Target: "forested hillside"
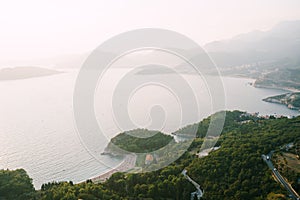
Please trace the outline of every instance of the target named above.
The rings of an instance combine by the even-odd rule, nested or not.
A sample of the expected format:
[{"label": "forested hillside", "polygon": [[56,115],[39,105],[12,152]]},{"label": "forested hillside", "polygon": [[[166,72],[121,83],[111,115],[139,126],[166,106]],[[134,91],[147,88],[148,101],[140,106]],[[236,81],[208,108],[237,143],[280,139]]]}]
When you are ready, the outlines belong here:
[{"label": "forested hillside", "polygon": [[[217,143],[220,148],[212,152],[207,156],[199,159],[195,154],[200,148],[207,128],[210,120],[208,118],[197,124],[190,126],[198,126],[197,137],[184,155],[174,163],[157,171],[137,174],[132,174],[116,173],[110,179],[103,183],[99,184],[95,184],[90,181],[79,184],[73,184],[72,182],[54,183],[48,183],[43,185],[41,190],[32,192],[32,185],[30,181],[25,182],[29,189],[20,194],[15,192],[19,187],[19,181],[12,176],[4,182],[0,176],[0,196],[4,199],[13,199],[6,193],[2,193],[3,188],[16,195],[23,195],[22,199],[75,199],[122,199],[126,200],[135,199],[176,199],[181,200],[190,199],[190,193],[195,191],[194,186],[181,175],[182,169],[187,169],[188,175],[201,185],[205,192],[203,200],[230,199],[242,200],[253,199],[286,199],[286,191],[274,179],[270,170],[261,158],[261,154],[267,154],[272,150],[281,151],[283,145],[296,141],[300,136],[300,117],[291,119],[283,118],[276,119],[273,117],[266,119],[244,113],[237,111],[232,112],[227,112],[224,130]],[[289,179],[297,179],[300,175],[299,173],[291,173]],[[300,189],[299,184],[294,181],[293,186],[299,193]],[[184,133],[188,132],[188,127],[180,130],[176,133]],[[23,174],[23,178],[27,180],[27,176]],[[298,154],[294,150],[291,154]],[[6,186],[9,182],[10,186]]]}]

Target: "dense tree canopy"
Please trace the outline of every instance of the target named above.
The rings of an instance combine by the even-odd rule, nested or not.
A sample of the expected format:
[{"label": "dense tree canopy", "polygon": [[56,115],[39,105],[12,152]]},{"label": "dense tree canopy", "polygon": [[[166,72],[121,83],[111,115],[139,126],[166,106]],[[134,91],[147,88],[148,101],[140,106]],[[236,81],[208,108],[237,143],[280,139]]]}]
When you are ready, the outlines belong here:
[{"label": "dense tree canopy", "polygon": [[131,152],[138,153],[145,153],[154,151],[168,144],[173,138],[169,135],[167,135],[157,131],[151,131],[144,129],[136,129],[138,130],[134,130],[122,133],[111,139],[111,143],[113,143],[113,144],[121,149]]},{"label": "dense tree canopy", "polygon": [[[35,199],[75,199],[121,199],[125,200],[142,199],[176,199],[181,200],[190,198],[190,193],[195,191],[194,186],[181,175],[182,169],[187,169],[188,175],[201,185],[205,192],[203,200],[228,199],[242,200],[253,199],[259,200],[272,199],[286,199],[287,194],[285,190],[273,179],[271,171],[264,162],[261,157],[262,154],[266,154],[273,150],[279,151],[283,145],[293,142],[300,137],[300,117],[289,119],[285,118],[273,119],[264,119],[236,111],[226,113],[226,119],[224,129],[217,143],[221,148],[212,152],[207,156],[203,158],[198,158],[195,154],[200,148],[204,140],[205,133],[209,123],[210,117],[197,124],[191,125],[197,127],[197,137],[190,147],[188,152],[186,152],[174,163],[157,171],[137,174],[132,174],[116,173],[104,183],[95,184],[90,181],[79,184],[73,184],[72,182],[52,183],[44,184],[40,190],[35,192]],[[31,181],[24,171],[9,171],[3,170],[0,175],[0,194],[5,194],[7,199],[12,199],[7,192],[16,190],[15,195],[25,195],[33,192]],[[17,175],[2,175],[6,173],[21,173],[26,181],[20,181]],[[188,132],[189,126],[176,132],[184,133]],[[299,191],[299,186],[296,182],[292,185]],[[289,178],[298,178],[291,173]],[[9,184],[13,186],[4,186]]]},{"label": "dense tree canopy", "polygon": [[0,199],[14,199],[16,200],[21,199],[19,200],[27,199],[31,199],[34,192],[35,192],[34,188],[32,184],[32,180],[23,169],[18,169],[13,171],[7,170],[0,170]]}]

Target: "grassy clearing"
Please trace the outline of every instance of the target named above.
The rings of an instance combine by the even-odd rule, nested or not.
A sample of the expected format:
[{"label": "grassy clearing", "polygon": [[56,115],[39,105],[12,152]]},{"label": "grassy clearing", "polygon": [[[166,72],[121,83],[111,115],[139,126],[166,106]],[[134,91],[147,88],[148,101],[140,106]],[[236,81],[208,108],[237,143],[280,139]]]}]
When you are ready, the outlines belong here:
[{"label": "grassy clearing", "polygon": [[286,165],[293,170],[298,173],[300,173],[300,161],[297,157],[297,155],[290,153],[283,153],[283,159],[284,157],[286,161]]}]

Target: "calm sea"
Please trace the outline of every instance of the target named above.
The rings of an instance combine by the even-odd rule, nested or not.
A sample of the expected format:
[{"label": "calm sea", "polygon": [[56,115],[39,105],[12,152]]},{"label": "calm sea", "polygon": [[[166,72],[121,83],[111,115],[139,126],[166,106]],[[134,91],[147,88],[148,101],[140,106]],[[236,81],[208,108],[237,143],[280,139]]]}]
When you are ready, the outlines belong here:
[{"label": "calm sea", "polygon": [[[117,80],[125,74],[128,69],[113,69],[99,84],[95,96],[95,109],[98,122],[105,136],[99,144],[97,151],[89,144],[83,145],[76,129],[73,111],[73,91],[78,71],[74,70],[58,75],[21,80],[5,81],[0,81],[0,89],[1,93],[0,104],[0,168],[24,168],[33,179],[35,187],[39,188],[43,182],[70,180],[77,182],[96,176],[108,170],[112,166],[116,166],[121,160],[100,155],[109,139],[120,132],[120,127],[115,124],[116,118],[111,111],[112,105],[113,88],[118,84]],[[160,129],[165,132],[169,133],[187,124],[201,120],[214,112],[212,107],[210,94],[203,81],[193,75],[184,75],[194,92],[198,105],[199,115],[196,121],[192,118],[181,119],[180,100],[176,99],[173,93],[165,90],[167,88],[157,85],[147,85],[135,91],[131,96],[128,102],[124,103],[128,111],[130,118],[134,121],[136,126]],[[263,114],[298,115],[299,112],[287,109],[285,106],[263,102],[262,98],[283,93],[284,91],[279,90],[255,88],[249,84],[255,81],[251,79],[241,78],[223,77],[226,105],[225,109],[232,110],[237,109],[250,112],[259,112]],[[100,138],[96,136],[91,138],[96,146]],[[151,110],[154,106],[164,108],[156,113],[155,109]],[[173,80],[170,74],[165,74],[163,78]],[[136,75],[151,78],[152,75]],[[196,109],[191,107],[186,109]]]}]

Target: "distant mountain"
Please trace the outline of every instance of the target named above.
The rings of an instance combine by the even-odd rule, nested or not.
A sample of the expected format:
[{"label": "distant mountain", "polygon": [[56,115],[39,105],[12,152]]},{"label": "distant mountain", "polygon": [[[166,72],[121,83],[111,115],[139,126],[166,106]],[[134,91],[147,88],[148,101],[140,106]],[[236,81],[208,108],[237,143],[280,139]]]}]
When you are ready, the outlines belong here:
[{"label": "distant mountain", "polygon": [[0,70],[0,81],[6,80],[10,80],[25,79],[37,77],[46,76],[62,73],[61,71],[54,70],[45,68],[37,67],[16,67],[12,68],[4,68]]},{"label": "distant mountain", "polygon": [[216,63],[218,67],[232,67],[241,65],[257,63],[265,67],[283,67],[287,66],[292,67],[296,67],[300,66],[300,20],[296,21],[287,21],[279,23],[270,30],[266,31],[255,31],[233,37],[232,39],[212,42],[205,45],[205,49]]},{"label": "distant mountain", "polygon": [[[218,67],[223,75],[240,75],[255,78],[262,78],[260,74],[265,74],[275,70],[290,68],[294,69],[296,68],[300,69],[300,20],[296,21],[286,21],[278,24],[268,31],[261,31],[257,30],[247,33],[238,35],[228,40],[215,41],[204,45],[204,49],[209,55],[213,62],[208,57],[205,52],[199,52],[198,49],[191,49],[187,52],[190,57],[186,57],[193,63],[197,63],[197,67],[202,72],[215,75],[214,64]],[[181,73],[196,73],[185,61],[180,64],[176,65],[175,70]],[[142,73],[146,74],[157,74],[160,72],[150,69]],[[157,55],[152,59],[164,60]],[[166,74],[171,72],[162,72]]]},{"label": "distant mountain", "polygon": [[[285,21],[278,24],[268,31],[262,31],[256,30],[251,32],[238,35],[230,39],[211,42],[205,45],[204,48],[207,51],[214,62],[219,68],[224,69],[234,68],[247,65],[251,65],[251,70],[254,68],[264,69],[285,68],[296,68],[300,66],[300,20],[295,21]],[[80,68],[89,56],[91,52],[86,52],[81,54],[65,55],[31,61],[0,61],[0,66],[25,64],[32,65],[42,65],[57,69],[68,68]],[[190,49],[189,55],[191,56],[186,59],[199,62],[202,70],[210,72],[209,70],[212,69],[212,64],[205,54],[204,52],[199,52],[194,49]],[[138,61],[145,59],[143,56],[136,55],[122,60],[122,66],[117,67],[131,67]],[[147,54],[147,60],[151,59],[159,63],[162,61],[168,61],[169,58],[152,52]],[[176,70],[186,73],[191,73],[194,71],[186,71],[186,63],[179,64],[176,66]],[[112,52],[103,52],[100,54],[109,56],[114,55]],[[243,74],[249,75],[249,70],[245,71],[238,70]],[[235,73],[232,71],[228,72],[225,72],[225,75]],[[174,45],[173,47],[169,47],[169,49],[175,48]]]}]

